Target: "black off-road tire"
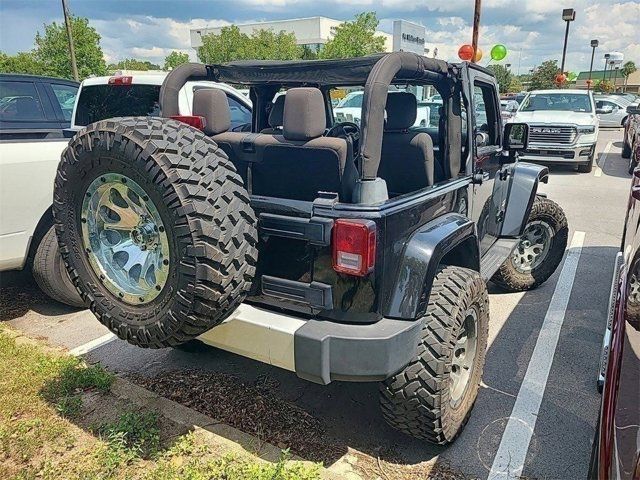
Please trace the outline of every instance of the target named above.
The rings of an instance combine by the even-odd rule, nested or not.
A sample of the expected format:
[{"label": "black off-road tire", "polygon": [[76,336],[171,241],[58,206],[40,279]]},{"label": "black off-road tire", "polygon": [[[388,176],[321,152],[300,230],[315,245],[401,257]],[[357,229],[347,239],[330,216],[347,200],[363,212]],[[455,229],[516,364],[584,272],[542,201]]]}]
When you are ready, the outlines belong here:
[{"label": "black off-road tire", "polygon": [[[249,197],[234,167],[216,143],[194,128],[170,119],[134,117],[105,120],[88,126],[74,137],[63,153],[55,181],[53,212],[61,254],[71,278],[80,291],[82,298],[101,322],[121,338],[137,346],[153,348],[172,347],[188,341],[222,322],[244,299],[253,279],[257,257],[256,218],[249,204]],[[156,207],[166,231],[170,254],[167,280],[157,297],[147,303],[136,305],[122,301],[105,286],[90,264],[83,245],[81,219],[83,197],[92,181],[106,174],[122,174],[136,182],[145,192]]]},{"label": "black off-road tire", "polygon": [[503,263],[491,279],[492,282],[504,290],[510,292],[519,292],[536,288],[546,281],[555,271],[562,260],[568,239],[568,226],[566,217],[561,207],[551,200],[537,196],[534,201],[527,223],[538,221],[546,222],[553,231],[550,247],[546,257],[540,264],[527,273],[520,272],[514,267],[512,255]]},{"label": "black off-road tire", "polygon": [[625,137],[623,140],[623,145],[621,154],[622,158],[629,159],[631,156],[632,151],[631,146],[627,142]]},{"label": "black off-road tire", "polygon": [[579,164],[576,170],[580,173],[589,173],[591,172],[593,168],[594,158],[595,153],[592,153],[587,163]]},{"label": "black off-road tire", "polygon": [[[488,334],[489,314],[489,300],[485,282],[477,272],[456,266],[449,266],[441,269],[434,280],[422,329],[422,339],[418,346],[417,355],[401,372],[380,383],[380,401],[383,417],[389,425],[413,437],[437,444],[447,444],[455,439],[467,421],[477,396],[484,366]],[[477,341],[476,354],[468,386],[457,405],[453,406],[450,401],[450,378],[455,343],[470,308],[475,309],[477,314]]]},{"label": "black off-road tire", "polygon": [[52,226],[45,234],[41,240],[37,248],[33,259],[32,270],[34,279],[42,291],[51,298],[61,303],[78,308],[84,307],[84,302],[70,279],[60,254],[54,226]]}]

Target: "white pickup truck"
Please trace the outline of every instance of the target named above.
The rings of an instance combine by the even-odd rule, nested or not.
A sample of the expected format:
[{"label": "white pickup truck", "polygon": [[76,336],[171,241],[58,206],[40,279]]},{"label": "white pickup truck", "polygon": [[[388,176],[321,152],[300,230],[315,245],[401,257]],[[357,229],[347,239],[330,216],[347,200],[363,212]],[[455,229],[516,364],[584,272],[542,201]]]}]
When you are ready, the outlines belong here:
[{"label": "white pickup truck", "polygon": [[[60,258],[51,215],[54,178],[61,154],[73,133],[89,124],[102,119],[123,116],[159,116],[159,91],[166,74],[127,74],[108,77],[95,77],[84,80],[78,89],[77,83],[64,80],[17,75],[1,75],[0,81],[0,271],[32,268],[35,280],[45,293],[56,300],[74,306],[84,305],[68,277]],[[226,92],[231,112],[232,128],[239,131],[251,126],[251,101],[229,85],[205,81],[187,82],[179,94],[180,115],[191,115],[193,92],[201,88],[218,88]],[[53,117],[46,130],[39,120],[48,116]]]},{"label": "white pickup truck", "polygon": [[525,98],[515,114],[508,122],[527,123],[529,127],[528,149],[521,153],[519,159],[529,162],[554,163],[577,165],[578,172],[590,172],[593,165],[599,128],[599,122],[592,93],[584,90],[565,90],[538,90],[530,92]]}]

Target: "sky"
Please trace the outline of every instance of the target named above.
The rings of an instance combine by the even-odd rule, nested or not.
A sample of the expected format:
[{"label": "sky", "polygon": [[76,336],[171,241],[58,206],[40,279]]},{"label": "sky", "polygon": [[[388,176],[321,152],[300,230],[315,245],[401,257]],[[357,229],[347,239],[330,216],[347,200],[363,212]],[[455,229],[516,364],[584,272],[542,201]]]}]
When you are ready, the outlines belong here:
[{"label": "sky", "polygon": [[[422,24],[426,27],[426,45],[438,48],[439,58],[456,61],[458,46],[471,41],[471,25],[474,0],[122,0],[68,0],[71,13],[86,17],[102,37],[101,44],[108,63],[133,57],[162,64],[165,56],[172,50],[185,51],[195,60],[196,56],[189,42],[189,28],[315,16],[325,16],[346,21],[361,11],[375,11],[380,21],[379,29],[391,33],[393,19],[403,19]],[[510,63],[513,73],[525,73],[546,59],[557,59],[560,64],[565,25],[561,18],[562,8],[576,8],[576,19],[570,26],[566,70],[578,72],[589,69],[591,52],[590,39],[597,38],[600,42],[593,68],[602,68],[604,52],[621,51],[627,60],[633,60],[640,66],[640,1],[580,0],[484,0],[482,4],[480,46],[486,55],[480,63],[486,65],[491,47],[498,42],[504,44],[510,53],[502,63]],[[0,0],[0,50],[10,54],[31,49],[36,32],[43,29],[43,24],[62,20],[61,0]]]}]

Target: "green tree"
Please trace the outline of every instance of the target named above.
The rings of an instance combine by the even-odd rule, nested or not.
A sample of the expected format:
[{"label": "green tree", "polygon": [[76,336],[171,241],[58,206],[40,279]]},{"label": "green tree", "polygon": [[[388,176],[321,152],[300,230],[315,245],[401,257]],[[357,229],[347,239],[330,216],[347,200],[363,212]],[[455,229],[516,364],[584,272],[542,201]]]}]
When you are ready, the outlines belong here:
[{"label": "green tree", "polygon": [[328,59],[335,58],[346,58],[363,56],[384,51],[385,43],[385,38],[376,34],[376,29],[379,23],[375,12],[364,12],[357,15],[353,21],[343,23],[333,29],[333,36],[321,49],[319,53],[319,57]]},{"label": "green tree", "polygon": [[39,75],[43,74],[44,68],[42,64],[38,62],[32,52],[20,52],[13,56],[5,54],[4,52],[0,52],[0,73],[15,73]]},{"label": "green tree", "polygon": [[189,63],[189,58],[188,54],[176,51],[172,51],[169,55],[166,56],[164,63],[164,70],[169,70],[174,68],[185,63]]},{"label": "green tree", "polygon": [[601,80],[596,82],[593,89],[597,92],[604,93],[609,93],[613,91],[614,87],[612,82],[605,80]]},{"label": "green tree", "polygon": [[524,89],[521,79],[516,76],[512,76],[511,81],[509,85],[509,92],[517,93],[523,91]]},{"label": "green tree", "polygon": [[107,67],[109,71],[120,70],[136,70],[141,71],[156,70],[160,70],[161,68],[159,65],[151,63],[150,61],[134,59],[133,57],[129,59],[124,59],[114,64],[111,64]]},{"label": "green tree", "polygon": [[255,31],[249,38],[249,52],[251,59],[265,60],[269,59],[278,60],[289,60],[296,59],[301,57],[301,49],[297,44],[295,34],[282,31],[275,33],[271,30],[260,29]]},{"label": "green tree", "polygon": [[249,39],[248,35],[241,33],[237,26],[231,25],[222,28],[219,35],[210,34],[202,37],[202,45],[198,49],[198,57],[201,62],[209,64],[215,64],[238,60],[250,59],[248,48],[249,43]]},{"label": "green tree", "polygon": [[493,64],[486,67],[493,72],[499,85],[499,93],[507,93],[511,91],[510,89],[513,77],[509,69],[502,65],[498,64]]},{"label": "green tree", "polygon": [[628,61],[624,63],[620,72],[625,77],[624,91],[626,91],[626,88],[628,80],[629,75],[630,75],[637,71],[637,67],[633,61]]},{"label": "green tree", "polygon": [[555,77],[559,70],[557,63],[557,60],[547,60],[537,67],[531,75],[529,90],[547,89],[556,88]]},{"label": "green tree", "polygon": [[[64,23],[53,22],[44,26],[44,33],[37,32],[35,39],[34,57],[43,67],[43,74],[67,78],[73,78],[66,30]],[[87,18],[71,16],[72,33],[78,70],[79,75],[82,79],[92,74],[97,75],[106,75],[106,65],[100,45],[100,36],[94,28],[90,26]]]}]

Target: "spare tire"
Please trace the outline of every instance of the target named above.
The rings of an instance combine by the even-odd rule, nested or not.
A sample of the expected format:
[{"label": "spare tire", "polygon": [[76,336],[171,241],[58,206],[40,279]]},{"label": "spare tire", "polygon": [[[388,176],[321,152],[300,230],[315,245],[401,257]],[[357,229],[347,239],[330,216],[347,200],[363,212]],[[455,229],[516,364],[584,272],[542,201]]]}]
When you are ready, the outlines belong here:
[{"label": "spare tire", "polygon": [[53,213],[61,254],[71,278],[86,303],[100,321],[119,337],[137,346],[155,348],[175,346],[190,340],[222,322],[244,299],[253,279],[257,257],[256,219],[249,203],[249,197],[235,168],[215,142],[190,126],[170,119],[134,117],[110,119],[91,124],[76,135],[62,154],[55,181]]}]

